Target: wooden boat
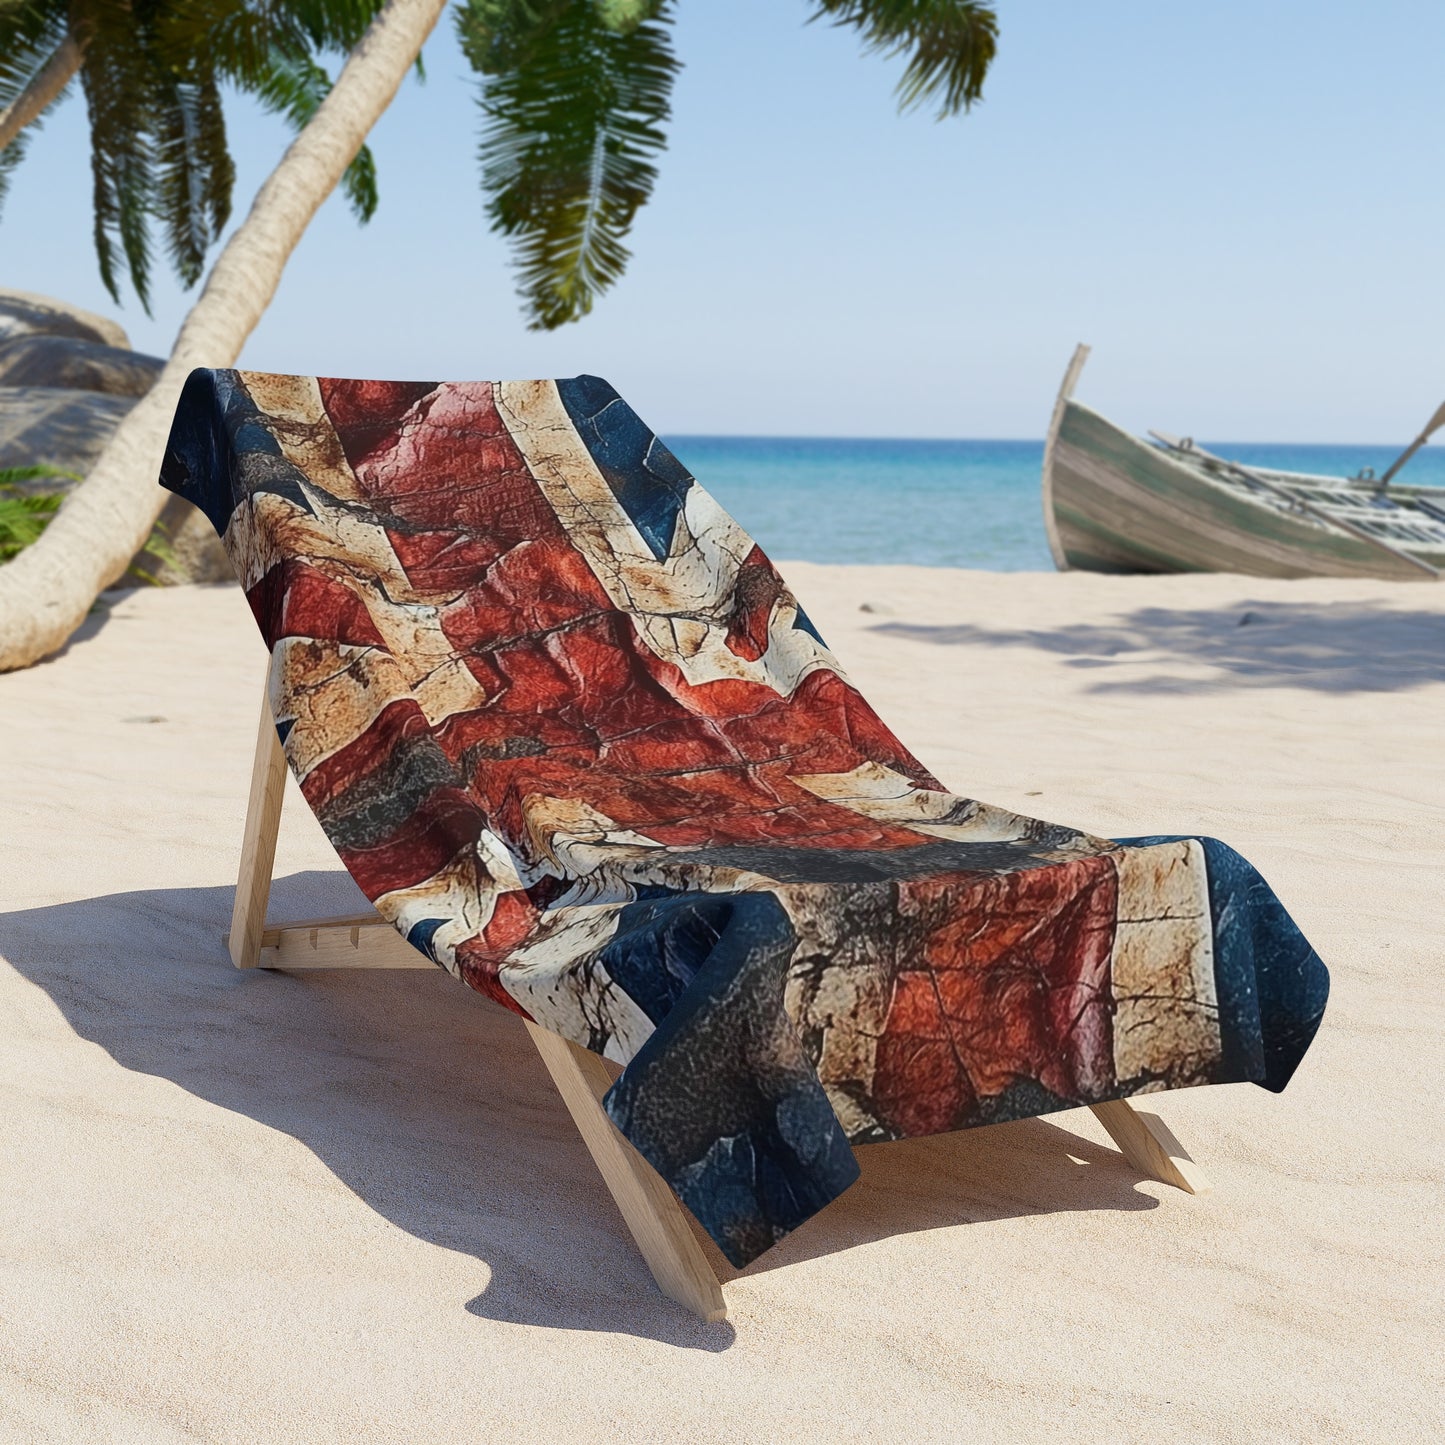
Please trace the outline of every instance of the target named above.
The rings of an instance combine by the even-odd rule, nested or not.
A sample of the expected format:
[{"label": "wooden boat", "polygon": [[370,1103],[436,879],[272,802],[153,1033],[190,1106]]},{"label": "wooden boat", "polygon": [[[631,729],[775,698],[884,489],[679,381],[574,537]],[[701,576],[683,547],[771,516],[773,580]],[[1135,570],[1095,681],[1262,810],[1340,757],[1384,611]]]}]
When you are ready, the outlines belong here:
[{"label": "wooden boat", "polygon": [[1043,475],[1044,522],[1057,567],[1108,572],[1224,571],[1271,577],[1342,576],[1437,581],[1445,570],[1445,489],[1398,484],[1394,475],[1445,420],[1443,405],[1422,433],[1380,479],[1367,474],[1347,479],[1248,466],[1213,455],[1190,440],[1151,432],[1152,442],[1137,438],[1071,398],[1089,348],[1080,345],[1072,359],[1056,403],[1045,448]]}]

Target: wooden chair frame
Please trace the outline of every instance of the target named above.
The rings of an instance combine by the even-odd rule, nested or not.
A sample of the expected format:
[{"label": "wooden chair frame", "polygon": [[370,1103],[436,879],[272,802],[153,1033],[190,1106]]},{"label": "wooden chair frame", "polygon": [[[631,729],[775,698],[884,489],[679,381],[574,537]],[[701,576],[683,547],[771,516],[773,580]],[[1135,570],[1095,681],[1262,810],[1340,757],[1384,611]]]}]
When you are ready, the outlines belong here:
[{"label": "wooden chair frame", "polygon": [[[234,965],[242,969],[433,969],[437,966],[409,945],[392,926],[375,913],[272,924],[265,921],[288,766],[275,727],[267,691],[264,687],[240,865],[230,931],[222,936]],[[721,1286],[684,1209],[667,1184],[618,1131],[600,1104],[613,1079],[602,1058],[525,1019],[523,1022],[661,1292],[708,1322],[727,1317]],[[1124,1100],[1090,1106],[1130,1164],[1142,1174],[1194,1194],[1208,1192],[1209,1182],[1162,1120]]]}]

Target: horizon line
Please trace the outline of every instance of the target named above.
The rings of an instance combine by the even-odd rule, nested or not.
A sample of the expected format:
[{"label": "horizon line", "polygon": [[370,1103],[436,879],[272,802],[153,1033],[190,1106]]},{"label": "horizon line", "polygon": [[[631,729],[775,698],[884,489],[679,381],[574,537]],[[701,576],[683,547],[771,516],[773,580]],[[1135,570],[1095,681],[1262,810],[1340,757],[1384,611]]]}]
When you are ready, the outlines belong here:
[{"label": "horizon line", "polygon": [[[681,441],[756,441],[825,442],[850,441],[890,443],[928,443],[951,442],[987,443],[997,445],[1044,445],[1046,437],[938,436],[896,436],[844,433],[698,432],[661,429],[656,434],[665,440],[671,438]],[[1221,440],[1202,438],[1210,448],[1260,446],[1283,447],[1313,447],[1387,449],[1404,450],[1400,441],[1320,441],[1241,439]],[[1434,448],[1437,454],[1443,448]]]}]

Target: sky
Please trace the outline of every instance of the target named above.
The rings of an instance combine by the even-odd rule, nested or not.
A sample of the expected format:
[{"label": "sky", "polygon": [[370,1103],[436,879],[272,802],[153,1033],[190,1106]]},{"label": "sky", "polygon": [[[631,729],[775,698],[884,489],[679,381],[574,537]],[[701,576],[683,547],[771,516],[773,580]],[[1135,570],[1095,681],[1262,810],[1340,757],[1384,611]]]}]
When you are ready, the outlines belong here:
[{"label": "sky", "polygon": [[[366,228],[334,197],[312,223],[239,364],[275,372],[436,380],[602,374],[662,433],[1031,438],[1043,435],[1059,379],[1077,340],[1095,348],[1076,395],[1120,422],[1218,440],[1403,443],[1445,395],[1445,192],[1439,180],[1445,125],[1445,7],[1436,0],[1213,0],[1208,6],[1124,0],[1042,4],[1000,0],[1000,51],[980,106],[953,121],[896,112],[898,61],[863,53],[853,32],[807,23],[807,0],[678,0],[675,112],[655,198],[634,227],[629,273],[584,321],[547,335],[525,329],[505,243],[488,233],[478,181],[475,87],[446,16],[426,48],[426,82],[411,79],[372,134],[382,204]],[[119,317],[139,349],[165,354],[191,298],[158,274],[151,320],[129,294],[118,311],[99,282],[91,243],[85,106],[77,92],[50,116],[15,180],[0,223],[0,284],[50,294]],[[238,220],[288,140],[282,124],[238,99],[229,108]]]}]

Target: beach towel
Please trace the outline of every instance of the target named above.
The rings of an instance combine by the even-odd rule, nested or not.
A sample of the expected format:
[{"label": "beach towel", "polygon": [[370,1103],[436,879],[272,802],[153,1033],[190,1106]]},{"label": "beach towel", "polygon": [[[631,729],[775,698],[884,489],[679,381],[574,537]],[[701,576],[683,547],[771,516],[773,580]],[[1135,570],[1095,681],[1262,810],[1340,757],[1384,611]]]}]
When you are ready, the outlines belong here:
[{"label": "beach towel", "polygon": [[382,383],[217,370],[193,372],[179,402],[160,480],[204,511],[222,538],[271,655],[271,701],[279,736],[303,794],[360,889],[415,948],[480,993],[624,1067],[604,1108],[736,1265],[746,1264],[847,1189],[859,1174],[851,1145],[949,1131],[1184,1086],[1245,1080],[1282,1090],[1319,1027],[1327,971],[1256,870],[1221,842],[1190,836],[1110,840],[951,793],[907,750],[863,698],[767,557],[604,380]]}]

